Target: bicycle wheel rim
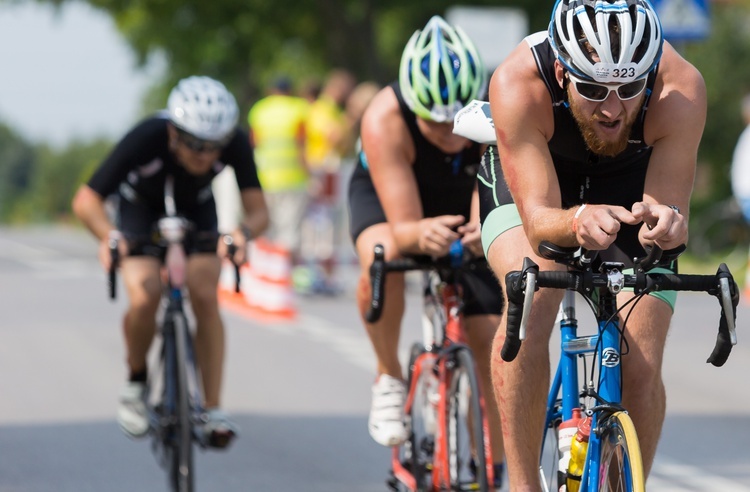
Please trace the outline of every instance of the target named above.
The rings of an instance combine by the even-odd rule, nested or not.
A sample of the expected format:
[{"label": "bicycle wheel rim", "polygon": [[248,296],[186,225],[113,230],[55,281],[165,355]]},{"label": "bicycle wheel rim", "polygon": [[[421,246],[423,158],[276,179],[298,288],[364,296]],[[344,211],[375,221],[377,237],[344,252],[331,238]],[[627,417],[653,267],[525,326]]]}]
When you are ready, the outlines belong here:
[{"label": "bicycle wheel rim", "polygon": [[472,355],[468,347],[462,347],[456,350],[456,364],[452,371],[447,406],[448,412],[446,434],[446,446],[451,490],[457,491],[470,490],[489,491],[484,440],[483,417],[479,387]]},{"label": "bicycle wheel rim", "polygon": [[176,444],[172,458],[171,472],[176,492],[193,492],[194,483],[192,435],[193,437],[190,400],[187,371],[188,360],[188,345],[191,341],[186,320],[183,314],[174,317],[175,324],[174,328],[176,349],[176,365],[175,370],[177,386],[176,396],[177,398],[175,428]]},{"label": "bicycle wheel rim", "polygon": [[604,419],[601,426],[600,449],[599,490],[605,492],[645,492],[645,481],[640,448],[638,438],[632,421],[628,414],[623,412],[617,412]]}]

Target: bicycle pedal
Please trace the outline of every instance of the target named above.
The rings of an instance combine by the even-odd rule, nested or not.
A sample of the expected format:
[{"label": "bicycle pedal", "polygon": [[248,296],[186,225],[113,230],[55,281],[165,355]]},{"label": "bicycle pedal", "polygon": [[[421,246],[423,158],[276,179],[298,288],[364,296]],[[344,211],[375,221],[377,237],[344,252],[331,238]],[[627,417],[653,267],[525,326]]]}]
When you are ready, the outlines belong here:
[{"label": "bicycle pedal", "polygon": [[218,449],[224,449],[229,446],[235,436],[235,433],[231,431],[225,432],[215,432],[211,433],[208,437],[208,446]]},{"label": "bicycle pedal", "polygon": [[393,475],[386,480],[386,484],[389,489],[395,492],[398,492],[399,488],[399,482]]}]

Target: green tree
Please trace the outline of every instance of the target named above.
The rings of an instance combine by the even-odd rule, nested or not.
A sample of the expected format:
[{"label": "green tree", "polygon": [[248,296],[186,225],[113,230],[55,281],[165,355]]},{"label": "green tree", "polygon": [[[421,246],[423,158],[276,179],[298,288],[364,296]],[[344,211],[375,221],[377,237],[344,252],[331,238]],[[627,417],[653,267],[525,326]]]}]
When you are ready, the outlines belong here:
[{"label": "green tree", "polygon": [[[506,5],[513,6],[526,5],[534,21],[536,16],[548,18],[549,12],[540,13],[537,0],[505,1],[482,0],[466,1],[434,0],[430,2],[404,2],[400,0],[321,0],[314,2],[295,0],[216,0],[209,2],[202,0],[161,0],[157,2],[113,0],[87,0],[88,4],[109,13],[143,65],[154,55],[161,55],[166,59],[168,67],[166,78],[150,100],[162,104],[169,89],[179,78],[196,73],[211,75],[225,82],[245,105],[258,98],[267,82],[277,73],[285,72],[298,81],[313,76],[322,77],[332,67],[343,67],[352,71],[360,78],[386,83],[395,77],[402,48],[413,31],[423,26],[431,15],[444,13],[448,7],[459,5],[490,6]],[[61,5],[70,0],[37,0],[42,3]]]},{"label": "green tree", "polygon": [[35,173],[25,193],[17,199],[8,218],[10,222],[23,223],[34,222],[67,221],[70,216],[70,205],[74,194],[79,185],[87,180],[111,148],[111,143],[104,140],[91,142],[73,142],[62,150],[56,150],[44,145],[37,147],[35,157]]},{"label": "green tree", "polygon": [[35,167],[35,153],[33,147],[6,125],[0,123],[0,221],[5,221],[10,214],[14,203],[28,190]]},{"label": "green tree", "polygon": [[706,41],[678,47],[684,56],[700,70],[706,82],[708,98],[708,113],[706,126],[700,148],[701,171],[706,175],[704,189],[697,189],[696,211],[700,212],[701,208],[731,195],[729,171],[734,147],[743,128],[739,102],[743,95],[750,91],[750,66],[747,62],[750,58],[750,20],[747,7],[740,4],[715,4],[712,8],[712,33]]}]

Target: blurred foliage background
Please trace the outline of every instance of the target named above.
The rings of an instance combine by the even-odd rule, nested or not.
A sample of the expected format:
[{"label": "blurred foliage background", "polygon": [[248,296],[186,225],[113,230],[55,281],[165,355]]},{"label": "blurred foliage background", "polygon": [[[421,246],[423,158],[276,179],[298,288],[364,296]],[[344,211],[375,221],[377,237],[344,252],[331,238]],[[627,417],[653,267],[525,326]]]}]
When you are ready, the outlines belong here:
[{"label": "blurred foliage background", "polygon": [[[146,114],[164,106],[167,93],[177,80],[189,74],[206,74],[224,81],[237,97],[244,115],[251,104],[263,94],[263,88],[279,73],[287,74],[298,84],[323,79],[330,69],[340,67],[350,69],[360,80],[373,80],[385,85],[395,78],[401,51],[409,36],[433,15],[458,5],[520,8],[528,14],[530,32],[547,29],[552,0],[494,0],[407,2],[400,0],[274,0],[85,0],[88,4],[109,14],[143,66],[154,56],[165,58],[168,70],[145,97],[140,112]],[[739,219],[731,201],[729,170],[733,148],[743,127],[738,103],[750,86],[750,0],[715,0],[710,3],[712,31],[706,40],[676,44],[677,49],[702,72],[708,87],[709,105],[708,120],[701,146],[691,222],[695,222],[690,244],[698,238],[700,255],[720,253],[748,242],[747,226]],[[19,223],[69,220],[69,204],[76,187],[88,177],[114,142],[100,141],[77,141],[60,150],[41,144],[32,145],[0,121],[0,223]],[[68,0],[35,0],[39,2],[61,6]]]}]

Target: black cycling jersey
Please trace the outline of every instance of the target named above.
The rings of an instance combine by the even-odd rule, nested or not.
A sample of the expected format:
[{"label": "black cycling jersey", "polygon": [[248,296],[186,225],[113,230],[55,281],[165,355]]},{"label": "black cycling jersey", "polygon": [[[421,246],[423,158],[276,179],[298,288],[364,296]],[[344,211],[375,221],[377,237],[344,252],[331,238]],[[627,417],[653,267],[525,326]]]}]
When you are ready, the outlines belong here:
[{"label": "black cycling jersey", "polygon": [[[424,217],[434,217],[442,215],[463,215],[468,221],[471,211],[471,201],[480,159],[480,146],[475,143],[456,154],[447,154],[429,142],[422,134],[417,125],[416,115],[409,109],[404,100],[398,82],[390,85],[397,97],[402,116],[408,128],[415,146],[415,159],[412,166],[418,186]],[[350,232],[353,242],[367,228],[386,221],[386,217],[371,178],[364,152],[360,150],[358,161],[350,181],[348,196],[350,216]],[[499,284],[489,269],[478,269],[464,273],[461,278],[464,292],[464,313],[468,315],[501,314],[503,297]]]},{"label": "black cycling jersey", "polygon": [[163,256],[164,250],[153,236],[154,223],[165,214],[164,191],[166,176],[173,175],[176,211],[191,221],[194,227],[186,242],[187,252],[215,252],[218,235],[217,227],[218,223],[211,185],[213,178],[228,165],[234,168],[237,182],[240,189],[260,188],[253,155],[248,135],[238,128],[218,159],[205,175],[198,176],[191,174],[177,162],[174,154],[170,150],[166,116],[158,115],[143,121],[133,128],[116,146],[88,182],[88,186],[103,197],[119,195],[117,226],[128,240],[130,256],[144,255]]},{"label": "black cycling jersey", "polygon": [[[656,70],[649,74],[643,107],[632,128],[628,145],[624,151],[613,157],[594,154],[587,146],[568,105],[566,91],[559,86],[555,77],[554,64],[556,58],[545,33],[536,33],[526,38],[536,62],[538,71],[550,94],[554,117],[554,133],[548,143],[559,183],[563,209],[584,203],[619,205],[630,209],[634,203],[643,199],[644,184],[652,148],[644,140],[643,128],[651,93],[655,82]],[[484,156],[479,174],[480,215],[483,225],[491,210],[514,202],[505,182],[495,146],[490,146]],[[631,265],[633,258],[645,254],[638,238],[639,226],[622,224],[614,246],[599,256],[612,261],[620,261]]]},{"label": "black cycling jersey", "polygon": [[170,150],[167,128],[168,120],[160,115],[145,120],[136,126],[121,140],[88,182],[88,186],[104,198],[117,192],[125,199],[134,203],[144,204],[158,212],[164,212],[164,183],[167,175],[173,175],[175,182],[175,200],[178,211],[191,211],[212,197],[210,184],[213,178],[227,165],[233,166],[239,189],[260,188],[253,155],[247,135],[239,128],[209,172],[202,176],[191,175],[179,164]]},{"label": "black cycling jersey", "polygon": [[[412,166],[420,196],[424,217],[434,217],[442,215],[462,215],[468,219],[470,215],[472,194],[474,189],[480,158],[480,146],[475,143],[456,154],[447,154],[428,141],[422,134],[417,125],[416,115],[409,109],[404,100],[397,82],[390,85],[397,97],[402,116],[407,126],[415,146],[415,159]],[[351,233],[354,240],[366,228],[378,223],[385,222],[386,218],[375,192],[367,165],[365,153],[361,151],[350,183]]]}]

